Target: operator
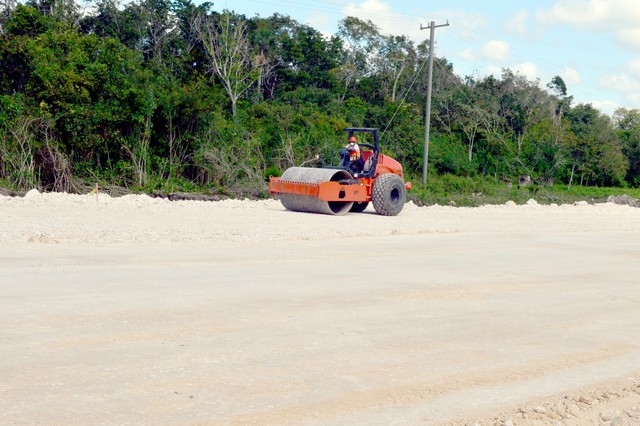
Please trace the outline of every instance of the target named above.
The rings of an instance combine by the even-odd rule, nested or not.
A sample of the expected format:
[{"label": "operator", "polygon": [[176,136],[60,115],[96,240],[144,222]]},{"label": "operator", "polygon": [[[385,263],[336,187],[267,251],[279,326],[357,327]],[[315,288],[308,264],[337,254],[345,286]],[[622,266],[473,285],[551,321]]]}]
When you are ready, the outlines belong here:
[{"label": "operator", "polygon": [[349,163],[348,167],[356,173],[362,172],[363,166],[363,162],[359,145],[357,143],[355,136],[350,136],[348,145],[344,148],[346,148],[349,159]]}]

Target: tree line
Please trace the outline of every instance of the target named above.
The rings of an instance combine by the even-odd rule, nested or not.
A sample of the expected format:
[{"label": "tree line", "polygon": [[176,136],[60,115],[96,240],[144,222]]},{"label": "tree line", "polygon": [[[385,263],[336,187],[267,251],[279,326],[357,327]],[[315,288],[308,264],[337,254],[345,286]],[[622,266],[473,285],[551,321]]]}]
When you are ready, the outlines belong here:
[{"label": "tree line", "polygon": [[[427,86],[428,41],[417,44],[404,35],[384,35],[374,23],[350,16],[340,21],[337,33],[330,37],[283,14],[248,17],[229,10],[215,11],[212,3],[195,4],[189,0],[139,0],[124,4],[111,0],[97,0],[86,10],[72,0],[30,0],[23,4],[6,0],[0,7],[0,182],[18,189],[39,188],[46,191],[82,191],[89,183],[151,191],[185,191],[205,189],[214,193],[264,195],[268,177],[317,157],[329,159],[344,141],[344,127],[380,127],[383,150],[400,161],[411,178],[421,175],[424,138],[424,114]],[[460,77],[446,58],[434,58],[434,73],[429,172],[510,181],[524,174],[539,182],[592,186],[638,186],[640,182],[640,111],[620,108],[611,118],[588,104],[575,104],[561,76],[544,84],[504,68],[500,76]]]}]

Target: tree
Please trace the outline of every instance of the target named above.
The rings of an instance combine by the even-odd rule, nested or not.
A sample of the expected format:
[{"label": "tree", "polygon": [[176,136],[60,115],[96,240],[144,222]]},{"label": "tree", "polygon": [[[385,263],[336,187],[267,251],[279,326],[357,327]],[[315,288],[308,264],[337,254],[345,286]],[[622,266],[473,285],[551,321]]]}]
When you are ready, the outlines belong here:
[{"label": "tree", "polygon": [[629,166],[626,177],[626,181],[633,186],[640,186],[640,110],[634,109],[618,108],[614,113],[613,118],[614,124],[622,144],[622,149],[625,156],[628,160]]},{"label": "tree", "polygon": [[470,163],[473,159],[474,144],[479,134],[482,127],[487,120],[485,109],[481,104],[479,99],[472,99],[468,97],[471,102],[460,104],[460,113],[458,119],[458,123],[467,141],[467,158]]},{"label": "tree", "polygon": [[408,75],[412,77],[416,73],[415,65],[417,61],[417,54],[413,42],[406,36],[391,36],[381,37],[379,55],[376,61],[377,72],[381,75],[385,83],[386,95],[391,102],[395,102],[402,79]]},{"label": "tree", "polygon": [[338,23],[338,36],[344,40],[346,45],[345,53],[342,62],[336,71],[343,84],[343,93],[340,100],[344,100],[345,94],[353,84],[361,78],[370,74],[375,69],[374,60],[375,52],[380,48],[381,36],[378,27],[369,20],[365,21],[355,17],[347,17]]},{"label": "tree", "polygon": [[246,33],[247,23],[231,12],[226,10],[219,16],[199,14],[195,16],[192,22],[192,26],[203,45],[209,60],[209,68],[212,73],[219,78],[227,93],[231,102],[233,117],[237,115],[237,100],[259,79],[259,71],[253,63],[253,53]]},{"label": "tree", "polygon": [[[471,95],[468,99],[468,107],[464,107],[470,115],[463,122],[468,128],[464,131],[470,143],[470,149],[476,149],[481,169],[480,171],[483,175],[492,174],[496,177],[500,174],[507,174],[511,171],[504,167],[512,161],[509,143],[512,135],[501,110],[501,98],[502,82],[493,76],[490,75],[478,81],[472,81]],[[477,135],[472,134],[475,125],[478,125]]]},{"label": "tree", "polygon": [[564,112],[571,107],[571,103],[573,100],[573,96],[567,96],[567,87],[563,79],[559,76],[555,76],[547,85],[551,92],[555,96],[557,100],[556,105],[554,112],[555,114],[554,121],[556,125],[559,125],[562,119]]},{"label": "tree", "polygon": [[51,16],[59,23],[63,24],[68,28],[72,27],[77,28],[79,24],[80,14],[79,8],[74,0],[29,0],[27,4],[36,8],[45,16]]},{"label": "tree", "polygon": [[559,135],[558,132],[561,128],[555,125],[552,117],[547,117],[532,125],[528,133],[528,137],[533,143],[528,144],[523,147],[522,156],[522,160],[525,165],[529,175],[535,179],[550,184],[559,181],[567,176],[566,171],[567,164],[571,164],[568,152],[566,148],[567,144],[558,142],[561,141],[571,140],[573,134],[565,135]]},{"label": "tree", "polygon": [[628,168],[628,162],[623,153],[619,138],[613,130],[613,124],[610,118],[597,110],[590,104],[579,104],[566,113],[570,128],[575,135],[569,148],[573,162],[569,186],[571,186],[575,172],[580,174],[580,185],[618,186],[624,183],[624,179]]},{"label": "tree", "polygon": [[259,100],[263,100],[266,92],[268,98],[273,98],[273,92],[275,88],[275,84],[269,84],[274,74],[276,67],[281,64],[277,52],[279,46],[276,33],[272,24],[272,20],[258,18],[251,21],[252,28],[250,32],[251,42],[258,52],[255,58],[255,64],[259,71],[257,83],[257,93]]},{"label": "tree", "polygon": [[43,16],[41,12],[36,8],[32,6],[28,6],[19,4],[8,17],[4,28],[4,32],[11,36],[18,36],[33,37],[43,33],[54,27],[55,23],[52,18]]},{"label": "tree", "polygon": [[5,30],[6,30],[5,26],[7,21],[15,9],[17,4],[17,0],[3,0],[0,4],[0,35],[5,34]]},{"label": "tree", "polygon": [[549,101],[548,96],[544,91],[540,89],[537,82],[532,82],[526,79],[523,75],[515,73],[507,69],[503,69],[501,89],[501,113],[515,134],[517,149],[517,157],[519,158],[522,151],[522,146],[526,138],[527,132],[529,128],[537,123],[543,118],[549,115]]},{"label": "tree", "polygon": [[0,96],[0,177],[6,179],[20,189],[31,189],[37,185],[35,157],[36,153],[41,146],[41,139],[42,133],[48,130],[48,121],[30,109],[25,98],[19,94],[12,96]]}]

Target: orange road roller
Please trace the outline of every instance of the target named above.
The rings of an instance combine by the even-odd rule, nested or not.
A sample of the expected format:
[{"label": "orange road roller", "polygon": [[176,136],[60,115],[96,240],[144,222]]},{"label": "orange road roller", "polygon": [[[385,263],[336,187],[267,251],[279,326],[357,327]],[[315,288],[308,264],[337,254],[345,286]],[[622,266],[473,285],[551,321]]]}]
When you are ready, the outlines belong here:
[{"label": "orange road roller", "polygon": [[[380,152],[378,129],[352,127],[347,129],[349,141],[348,145],[339,151],[340,161],[339,166],[325,166],[320,168],[308,167],[290,167],[279,177],[271,177],[269,188],[271,194],[278,197],[285,208],[293,211],[341,215],[351,212],[358,213],[364,211],[371,202],[377,214],[388,216],[398,215],[402,210],[406,201],[406,191],[411,189],[411,183],[404,181],[402,166],[398,161]],[[356,142],[363,132],[373,137],[373,144]]]}]

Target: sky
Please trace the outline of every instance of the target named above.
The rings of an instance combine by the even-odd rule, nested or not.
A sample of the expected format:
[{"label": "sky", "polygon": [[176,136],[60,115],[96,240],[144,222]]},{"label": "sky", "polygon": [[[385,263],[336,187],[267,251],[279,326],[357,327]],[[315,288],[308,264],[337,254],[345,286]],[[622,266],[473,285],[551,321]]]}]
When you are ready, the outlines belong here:
[{"label": "sky", "polygon": [[504,67],[521,74],[545,87],[554,76],[561,75],[567,86],[567,91],[574,99],[574,104],[589,103],[607,115],[612,115],[617,108],[640,109],[640,7],[637,0],[530,0],[526,1],[500,0],[449,0],[445,1],[411,0],[363,0],[357,1],[317,0],[213,0],[215,11],[226,9],[252,17],[268,17],[276,13],[284,14],[327,35],[336,34],[339,20],[352,16],[373,22],[383,34],[410,36],[417,44],[429,38],[429,29],[420,29],[433,21],[436,25],[449,24],[435,29],[435,55],[448,59],[457,75],[481,78],[491,74],[499,78]]}]

